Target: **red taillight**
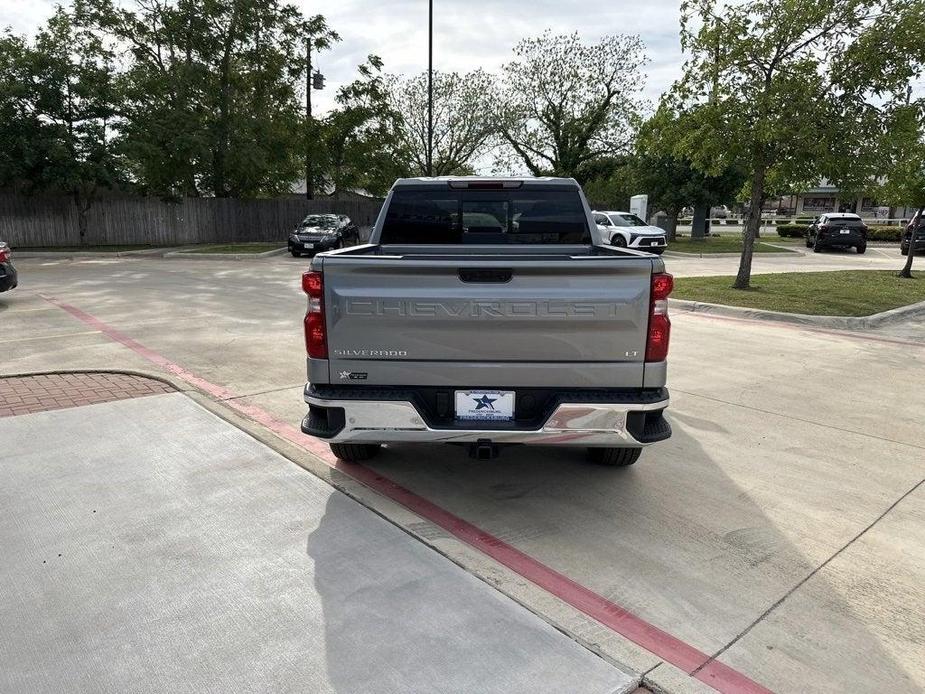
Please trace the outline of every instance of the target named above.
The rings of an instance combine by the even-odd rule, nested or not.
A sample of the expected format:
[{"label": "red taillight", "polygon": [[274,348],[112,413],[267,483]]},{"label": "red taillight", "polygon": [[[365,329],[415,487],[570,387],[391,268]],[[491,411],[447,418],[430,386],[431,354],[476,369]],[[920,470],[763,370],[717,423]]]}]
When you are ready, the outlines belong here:
[{"label": "red taillight", "polygon": [[313,298],[321,298],[323,294],[323,276],[321,272],[308,271],[302,274],[302,290],[308,295]]},{"label": "red taillight", "polygon": [[6,262],[10,259],[11,255],[9,248],[5,247],[0,247],[0,262]]},{"label": "red taillight", "polygon": [[670,333],[670,321],[668,315],[668,298],[673,288],[673,275],[666,273],[660,273],[652,276],[650,297],[650,307],[645,362],[660,362],[666,360],[668,352]]},{"label": "red taillight", "polygon": [[324,299],[323,276],[321,272],[309,271],[302,274],[302,289],[309,296],[308,309],[304,321],[305,342],[308,356],[312,358],[326,359],[328,355],[324,311]]}]

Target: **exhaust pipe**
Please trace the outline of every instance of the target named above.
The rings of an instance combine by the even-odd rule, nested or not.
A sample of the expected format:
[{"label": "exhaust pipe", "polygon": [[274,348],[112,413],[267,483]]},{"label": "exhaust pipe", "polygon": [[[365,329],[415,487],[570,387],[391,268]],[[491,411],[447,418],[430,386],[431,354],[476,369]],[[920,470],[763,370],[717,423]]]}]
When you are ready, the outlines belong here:
[{"label": "exhaust pipe", "polygon": [[470,445],[469,450],[469,456],[479,460],[490,460],[498,457],[499,451],[498,446],[487,439],[480,439],[475,443]]}]

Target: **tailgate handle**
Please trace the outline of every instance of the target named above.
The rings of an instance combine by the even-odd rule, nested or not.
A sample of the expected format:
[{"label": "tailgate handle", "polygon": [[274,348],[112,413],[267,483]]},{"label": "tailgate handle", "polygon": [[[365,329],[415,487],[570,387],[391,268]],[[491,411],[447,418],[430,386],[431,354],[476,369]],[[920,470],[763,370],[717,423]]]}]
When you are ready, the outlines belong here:
[{"label": "tailgate handle", "polygon": [[458,274],[461,281],[471,283],[505,283],[510,281],[513,276],[513,270],[508,268],[458,268]]}]

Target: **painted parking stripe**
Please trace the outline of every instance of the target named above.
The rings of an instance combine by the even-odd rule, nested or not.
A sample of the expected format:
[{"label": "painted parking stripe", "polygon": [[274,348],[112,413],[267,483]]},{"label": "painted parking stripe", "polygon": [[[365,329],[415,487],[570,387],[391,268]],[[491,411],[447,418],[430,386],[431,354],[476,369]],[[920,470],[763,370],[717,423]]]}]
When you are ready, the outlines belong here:
[{"label": "painted parking stripe", "polygon": [[113,327],[78,308],[52,297],[42,296],[48,301],[168,372],[220,400],[227,406],[272,431],[284,439],[307,450],[327,464],[442,528],[460,540],[492,558],[533,583],[619,634],[718,691],[733,694],[770,694],[770,690],[696,648],[684,642],[505,542],[369,468],[361,465],[345,463],[334,457],[325,443],[302,433],[299,429],[274,417],[262,408],[233,399],[239,396],[227,389],[197,376]]}]

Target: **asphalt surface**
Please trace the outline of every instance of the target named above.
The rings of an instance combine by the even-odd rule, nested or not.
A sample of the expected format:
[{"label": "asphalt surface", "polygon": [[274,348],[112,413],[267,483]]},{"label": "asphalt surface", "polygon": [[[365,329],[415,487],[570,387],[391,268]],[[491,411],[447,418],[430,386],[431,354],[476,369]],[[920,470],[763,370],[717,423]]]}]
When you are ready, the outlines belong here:
[{"label": "asphalt surface", "polygon": [[625,692],[635,688],[634,679],[555,630],[552,626],[370,511],[177,392],[0,419],[5,464],[0,469],[0,538],[5,552],[0,568],[0,619],[6,635],[0,654],[0,691],[11,692],[426,692]]},{"label": "asphalt surface", "polygon": [[[493,463],[471,462],[461,450],[434,447],[390,449],[375,463],[374,469],[697,649],[709,654],[773,691],[913,692],[925,689],[925,592],[925,441],[920,414],[925,411],[925,369],[913,367],[924,346],[922,325],[893,326],[888,332],[859,335],[675,313],[669,375],[673,439],[647,450],[632,470],[604,470],[586,464],[577,451],[549,448],[509,450]],[[73,305],[176,364],[283,421],[297,423],[303,414],[304,350],[300,327],[304,304],[297,277],[308,261],[280,257],[252,262],[134,259],[20,261],[21,289],[0,296],[0,372],[87,367],[154,368],[141,354],[42,298],[41,294]],[[610,631],[578,617],[538,589],[517,581],[509,592],[578,639],[674,691],[700,691],[703,686],[655,656],[635,649]],[[839,252],[755,259],[755,272],[861,268],[898,269],[898,258],[869,252],[863,256]],[[666,258],[668,269],[679,276],[734,273],[737,258]]]}]

